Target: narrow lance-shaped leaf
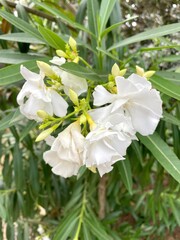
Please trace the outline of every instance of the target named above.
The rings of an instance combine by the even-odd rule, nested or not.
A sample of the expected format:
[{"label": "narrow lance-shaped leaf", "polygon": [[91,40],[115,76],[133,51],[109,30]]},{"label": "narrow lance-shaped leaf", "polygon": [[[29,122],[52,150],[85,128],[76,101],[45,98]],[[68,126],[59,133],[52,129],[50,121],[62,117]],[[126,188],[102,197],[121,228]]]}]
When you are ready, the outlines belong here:
[{"label": "narrow lance-shaped leaf", "polygon": [[106,1],[108,0],[102,0],[101,3],[99,17],[100,15],[100,34],[101,34],[105,27],[112,11],[114,6],[116,2],[116,0]]},{"label": "narrow lance-shaped leaf", "polygon": [[65,49],[65,45],[66,43],[62,38],[52,31],[50,29],[46,28],[43,27],[39,25],[38,29],[43,38],[45,39],[50,46],[56,49],[60,49],[64,50]]},{"label": "narrow lance-shaped leaf", "polygon": [[132,43],[139,42],[144,40],[151,39],[166,35],[178,32],[179,30],[180,32],[180,23],[174,23],[172,24],[171,24],[163,26],[149,30],[143,32],[131,37],[127,38],[122,41],[115,44],[108,49],[110,51],[116,48],[117,48],[128,45]]},{"label": "narrow lance-shaped leaf", "polygon": [[[15,64],[17,65],[10,66],[0,69],[0,86],[3,86],[17,82],[23,79],[22,75],[20,73],[20,66],[21,64]],[[26,67],[30,70],[33,71],[37,71],[39,70],[35,61],[34,60],[30,60],[32,61],[25,62],[22,64]],[[41,61],[43,61],[47,62],[50,58],[42,58]]]},{"label": "narrow lance-shaped leaf", "polygon": [[33,36],[28,33],[22,32],[18,33],[16,33],[4,34],[0,35],[0,39],[9,41],[18,42],[39,44],[45,44],[45,42]]},{"label": "narrow lance-shaped leaf", "polygon": [[155,88],[171,97],[176,98],[174,99],[180,100],[180,88],[172,82],[168,81],[161,77],[156,75],[155,75],[151,77],[150,80],[153,84]]},{"label": "narrow lance-shaped leaf", "polygon": [[0,10],[0,16],[1,16],[7,20],[9,22],[24,32],[26,32],[30,34],[38,39],[41,39],[39,40],[43,41],[43,39],[39,33],[36,28],[33,27],[25,21],[21,19],[14,16],[14,15],[2,10]]},{"label": "narrow lance-shaped leaf", "polygon": [[99,82],[103,82],[105,80],[101,78],[97,73],[90,69],[84,67],[72,62],[68,62],[70,63],[66,63],[60,66],[61,69],[77,76],[91,80]]},{"label": "narrow lance-shaped leaf", "polygon": [[51,4],[51,7],[48,5],[44,3],[39,2],[35,0],[32,1],[39,6],[40,6],[45,9],[49,12],[51,13],[62,20],[63,22],[67,23],[73,27],[78,29],[82,30],[91,34],[91,32],[86,28],[82,25],[77,23],[72,20],[66,15],[61,12],[58,9],[54,8]]},{"label": "narrow lance-shaped leaf", "polygon": [[128,158],[125,158],[127,159],[118,162],[118,169],[121,176],[121,178],[123,182],[130,194],[132,194],[132,176],[130,163]]},{"label": "narrow lance-shaped leaf", "polygon": [[156,159],[164,168],[176,181],[180,183],[180,161],[175,154],[170,148],[161,138],[157,133],[152,134],[154,135],[147,136],[145,137],[138,134],[138,137],[143,144],[148,148]]}]

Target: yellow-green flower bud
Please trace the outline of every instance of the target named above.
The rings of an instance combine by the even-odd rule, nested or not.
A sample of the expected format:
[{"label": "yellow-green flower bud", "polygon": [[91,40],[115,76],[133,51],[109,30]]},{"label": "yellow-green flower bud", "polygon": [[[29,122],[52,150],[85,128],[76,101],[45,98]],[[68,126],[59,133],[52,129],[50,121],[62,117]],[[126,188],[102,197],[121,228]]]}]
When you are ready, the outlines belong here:
[{"label": "yellow-green flower bud", "polygon": [[155,71],[148,71],[144,73],[144,77],[149,78],[155,74]]},{"label": "yellow-green flower bud", "polygon": [[77,106],[79,106],[79,101],[77,93],[71,89],[69,89],[69,96],[72,102]]},{"label": "yellow-green flower bud", "polygon": [[120,72],[119,66],[115,63],[112,67],[111,72],[114,77],[119,76],[119,72]]},{"label": "yellow-green flower bud", "polygon": [[58,77],[52,69],[50,65],[46,63],[41,61],[37,61],[37,64],[39,68],[45,75],[46,76],[51,78],[54,79]]},{"label": "yellow-green flower bud", "polygon": [[77,50],[77,44],[75,40],[71,37],[69,38],[69,42],[68,42],[72,50],[76,52]]},{"label": "yellow-green flower bud", "polygon": [[144,75],[144,69],[138,66],[136,66],[136,73],[141,76],[143,77]]},{"label": "yellow-green flower bud", "polygon": [[88,167],[89,170],[94,173],[97,173],[96,167]]},{"label": "yellow-green flower bud", "polygon": [[119,76],[124,76],[127,70],[128,69],[123,69],[119,71]]},{"label": "yellow-green flower bud", "polygon": [[49,118],[49,117],[48,113],[42,110],[39,110],[38,109],[37,114],[40,118],[44,120],[45,119]]},{"label": "yellow-green flower bud", "polygon": [[83,114],[79,117],[79,119],[80,125],[84,124],[87,120],[86,116]]},{"label": "yellow-green flower bud", "polygon": [[50,128],[49,128],[45,130],[39,134],[35,141],[38,142],[38,141],[42,141],[43,140],[51,134],[54,130],[54,128],[52,127]]},{"label": "yellow-green flower bud", "polygon": [[68,56],[64,51],[60,50],[56,50],[56,54],[60,57],[68,58]]}]

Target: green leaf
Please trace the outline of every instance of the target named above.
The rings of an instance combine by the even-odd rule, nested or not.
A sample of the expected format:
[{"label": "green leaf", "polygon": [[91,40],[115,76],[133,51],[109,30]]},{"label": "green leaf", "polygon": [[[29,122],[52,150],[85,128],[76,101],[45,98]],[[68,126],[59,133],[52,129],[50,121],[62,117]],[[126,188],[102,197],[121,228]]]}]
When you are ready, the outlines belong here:
[{"label": "green leaf", "polygon": [[170,148],[161,138],[157,133],[152,134],[154,135],[147,136],[145,137],[138,134],[138,137],[143,144],[150,150],[153,155],[157,160],[164,168],[176,181],[180,183],[180,161],[174,153]]},{"label": "green leaf", "polygon": [[14,15],[2,10],[0,10],[0,16],[1,16],[16,27],[24,32],[29,33],[30,35],[35,37],[36,38],[41,40],[42,42],[43,40],[43,39],[39,33],[36,28],[33,27],[25,21],[19,18],[14,16]]},{"label": "green leaf", "polygon": [[117,48],[128,45],[132,43],[134,43],[149,39],[151,39],[166,35],[178,32],[179,30],[180,32],[180,23],[175,23],[167,25],[152,29],[148,30],[131,37],[127,38],[120,42],[115,44],[108,49],[110,51]]},{"label": "green leaf", "polygon": [[60,66],[61,69],[77,76],[91,80],[99,82],[103,82],[104,80],[100,77],[99,76],[97,73],[90,69],[88,69],[82,66],[72,62],[68,62],[70,63],[66,63]]},{"label": "green leaf", "polygon": [[163,120],[172,124],[176,125],[180,127],[180,120],[176,117],[171,114],[170,114],[166,112],[164,112],[163,115],[162,121]]},{"label": "green leaf", "polygon": [[169,62],[176,62],[180,61],[180,55],[169,55],[171,56],[164,57],[163,56],[162,61]]},{"label": "green leaf", "polygon": [[17,142],[14,147],[13,156],[14,171],[14,175],[16,186],[17,189],[22,190],[22,188],[24,184],[24,179],[23,168],[22,153],[19,147],[19,145]]},{"label": "green leaf", "polygon": [[110,16],[116,2],[116,0],[106,1],[108,0],[102,0],[101,2],[99,15],[100,17],[100,35],[104,29]]},{"label": "green leaf", "polygon": [[176,98],[174,99],[180,100],[180,88],[176,87],[178,86],[169,81],[167,81],[163,78],[159,76],[155,75],[151,77],[150,80],[155,88],[171,97]]},{"label": "green leaf", "polygon": [[21,116],[19,109],[14,109],[13,111],[6,116],[1,119],[3,120],[0,120],[0,131],[1,131],[15,125],[16,124],[24,118],[22,114]]},{"label": "green leaf", "polygon": [[29,121],[28,123],[22,131],[20,135],[20,141],[21,141],[28,135],[31,130],[35,128],[36,125],[37,127],[37,122],[33,121]]},{"label": "green leaf", "polygon": [[0,50],[0,63],[11,64],[17,64],[32,60],[41,60],[42,58],[42,56],[35,55],[31,54],[33,55],[23,53],[8,51],[10,50]]},{"label": "green leaf", "polygon": [[156,74],[157,75],[167,80],[171,81],[175,84],[180,85],[180,73],[175,72],[161,71],[157,71]]},{"label": "green leaf", "polygon": [[99,8],[98,1],[96,0],[88,0],[87,2],[87,6],[88,22],[89,29],[97,38],[98,36],[98,23],[97,25],[98,21],[97,20],[99,12]]},{"label": "green leaf", "polygon": [[57,17],[58,18],[60,18],[63,22],[68,24],[74,28],[76,28],[82,30],[91,34],[91,32],[89,32],[89,30],[82,25],[77,23],[69,18],[70,17],[66,17],[68,16],[64,14],[57,9],[44,3],[39,2],[35,0],[32,1],[39,6],[40,6]]},{"label": "green leaf", "polygon": [[0,35],[0,39],[3,40],[11,41],[16,42],[30,43],[33,44],[45,44],[45,42],[36,38],[37,37],[33,37],[31,34],[27,33],[22,32],[18,33],[13,33]]},{"label": "green leaf", "polygon": [[118,165],[118,169],[121,176],[121,178],[124,184],[131,195],[132,195],[132,176],[130,162],[128,158],[124,159],[126,160],[119,161],[117,165]]},{"label": "green leaf", "polygon": [[57,240],[61,239],[62,240],[66,240],[68,236],[70,236],[72,229],[69,229],[69,227],[70,223],[73,228],[78,220],[79,209],[77,209],[75,210],[65,217],[61,222],[53,238],[53,240]]},{"label": "green leaf", "polygon": [[60,49],[64,50],[65,49],[65,45],[66,43],[62,38],[52,31],[50,29],[46,28],[43,27],[39,25],[38,29],[43,38],[45,39],[50,46],[56,49]]},{"label": "green leaf", "polygon": [[[19,81],[23,79],[22,75],[20,73],[20,66],[21,64],[15,64],[17,65],[10,66],[0,69],[0,74],[1,78],[0,79],[0,86],[2,86],[14,83]],[[35,61],[33,60],[34,61],[29,61],[22,64],[30,70],[38,72],[39,70]],[[42,58],[41,61],[47,62],[50,58]]]},{"label": "green leaf", "polygon": [[136,18],[138,17],[136,16],[132,16],[134,17],[130,17],[130,18],[120,22],[114,24],[104,30],[101,34],[101,38],[102,38],[106,35],[111,31],[123,24]]}]

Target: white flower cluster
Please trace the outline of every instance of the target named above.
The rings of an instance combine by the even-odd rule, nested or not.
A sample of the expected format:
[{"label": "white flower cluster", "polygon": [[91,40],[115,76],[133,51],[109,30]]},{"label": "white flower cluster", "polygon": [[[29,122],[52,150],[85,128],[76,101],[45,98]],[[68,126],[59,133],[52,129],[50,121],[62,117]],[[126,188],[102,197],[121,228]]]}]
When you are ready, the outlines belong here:
[{"label": "white flower cluster", "polygon": [[[162,115],[162,103],[159,92],[152,88],[151,83],[146,79],[145,75],[132,74],[126,80],[122,75],[120,70],[116,71],[113,76],[113,81],[105,84],[94,86],[93,90],[89,88],[86,79],[81,78],[61,70],[59,67],[66,62],[66,58],[55,57],[51,60],[52,66],[42,62],[37,62],[40,72],[39,74],[30,71],[21,65],[21,73],[26,82],[17,97],[17,101],[20,106],[20,111],[29,119],[33,119],[41,123],[41,130],[47,126],[52,126],[40,134],[40,140],[45,139],[47,144],[51,146],[50,150],[46,151],[43,155],[45,162],[49,164],[52,168],[52,172],[63,177],[70,177],[77,174],[81,166],[85,165],[88,168],[93,171],[97,170],[101,176],[106,173],[112,171],[112,165],[116,162],[124,159],[128,147],[136,137],[136,131],[145,136],[154,132]],[[49,135],[60,126],[68,126],[55,137]],[[70,99],[75,106],[73,114],[68,108]],[[88,92],[85,97],[81,94]],[[113,69],[117,68],[117,64]]]}]

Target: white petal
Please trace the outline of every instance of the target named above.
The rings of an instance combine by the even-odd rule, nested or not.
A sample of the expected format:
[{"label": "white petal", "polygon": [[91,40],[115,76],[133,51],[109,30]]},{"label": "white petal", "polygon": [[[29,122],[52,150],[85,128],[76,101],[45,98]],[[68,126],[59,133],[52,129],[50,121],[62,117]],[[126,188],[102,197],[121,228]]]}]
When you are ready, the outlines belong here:
[{"label": "white petal", "polygon": [[67,95],[69,95],[69,89],[71,89],[76,92],[78,96],[84,92],[86,92],[88,88],[88,86],[86,80],[87,79],[82,78],[66,72],[64,71],[61,76],[61,80],[64,86],[65,86],[64,90]]},{"label": "white petal", "polygon": [[64,162],[60,162],[59,164],[52,168],[52,172],[65,178],[70,177],[74,175],[77,175],[78,171],[80,167],[80,165],[79,164],[67,161],[62,161]]},{"label": "white petal", "polygon": [[153,112],[158,116],[161,117],[162,115],[162,101],[160,97],[160,93],[154,89],[153,89],[149,91],[145,90],[141,92],[142,93],[134,96],[133,97],[131,101],[132,101],[147,108]]},{"label": "white petal", "polygon": [[21,75],[23,76],[25,80],[34,82],[38,82],[41,81],[41,80],[43,77],[44,76],[33,72],[29,70],[25,67],[22,65],[21,64],[20,71]]},{"label": "white petal", "polygon": [[61,58],[56,56],[55,55],[51,61],[50,59],[50,62],[56,65],[60,66],[66,62],[66,59],[62,57]]},{"label": "white petal", "polygon": [[33,119],[38,121],[42,121],[42,119],[37,116],[37,112],[38,110],[42,110],[46,111],[49,115],[52,115],[53,113],[51,103],[47,103],[41,100],[36,98],[32,95],[31,95],[27,101],[26,100],[25,104],[20,105],[20,110],[23,115],[24,115],[29,119]]},{"label": "white petal", "polygon": [[93,93],[94,100],[93,104],[96,106],[101,106],[105,104],[113,102],[116,98],[116,94],[112,94],[106,90],[103,86],[99,85],[95,88],[95,91]]},{"label": "white petal", "polygon": [[144,77],[142,77],[136,74],[131,74],[128,78],[127,80],[131,82],[137,87],[140,89],[146,88],[146,89],[150,90],[152,87],[151,83]]},{"label": "white petal", "polygon": [[51,167],[53,167],[59,164],[60,161],[56,151],[49,150],[49,151],[44,152],[43,157],[43,158],[47,164],[48,163]]},{"label": "white petal", "polygon": [[128,96],[130,96],[138,92],[139,90],[133,83],[122,77],[118,76],[115,79],[117,88],[117,92],[119,96],[119,97],[123,98],[124,97],[128,98]]},{"label": "white petal", "polygon": [[62,117],[66,115],[68,106],[67,102],[55,91],[51,89],[50,90],[51,96],[53,111],[56,116]]},{"label": "white petal", "polygon": [[138,105],[137,103],[133,103],[135,104],[129,106],[128,109],[132,119],[132,123],[136,131],[145,136],[153,133],[155,130],[159,122],[160,118],[159,116],[158,116],[153,112],[149,109],[146,108],[142,105]]}]

